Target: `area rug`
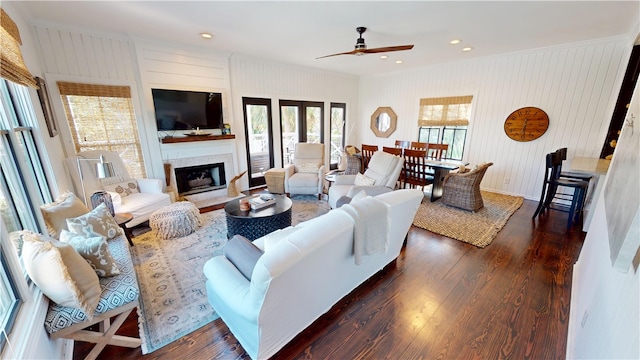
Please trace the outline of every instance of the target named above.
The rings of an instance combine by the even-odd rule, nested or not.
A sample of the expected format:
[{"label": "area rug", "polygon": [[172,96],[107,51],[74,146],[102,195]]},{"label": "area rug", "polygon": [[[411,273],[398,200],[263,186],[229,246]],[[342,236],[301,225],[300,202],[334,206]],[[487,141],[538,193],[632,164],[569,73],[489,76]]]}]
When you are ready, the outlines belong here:
[{"label": "area rug", "polygon": [[445,205],[439,201],[431,202],[427,199],[422,202],[414,219],[413,225],[444,236],[468,243],[478,247],[483,248],[490,244],[511,217],[523,204],[524,198],[482,191],[484,207],[474,213]]},{"label": "area rug", "polygon": [[[205,288],[205,277],[202,271],[204,263],[214,256],[222,253],[222,248],[227,241],[226,234],[226,220],[224,210],[217,210],[202,214],[204,225],[195,232],[185,237],[167,240],[156,237],[154,232],[150,231],[133,238],[135,246],[131,248],[140,290],[140,305],[138,309],[140,333],[143,355],[152,352],[194,331],[219,317],[208,303]],[[319,201],[313,196],[293,196],[292,225],[322,215],[330,210],[327,201]]]}]

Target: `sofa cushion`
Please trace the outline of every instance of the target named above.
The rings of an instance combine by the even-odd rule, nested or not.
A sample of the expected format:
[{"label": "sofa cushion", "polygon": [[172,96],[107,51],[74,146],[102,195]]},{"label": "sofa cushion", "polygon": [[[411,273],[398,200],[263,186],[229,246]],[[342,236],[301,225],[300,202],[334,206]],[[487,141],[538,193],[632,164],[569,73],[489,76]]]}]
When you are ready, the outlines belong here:
[{"label": "sofa cushion", "polygon": [[388,182],[394,170],[398,166],[398,162],[402,159],[397,156],[383,152],[375,152],[370,161],[367,169],[364,174],[368,177],[375,179],[375,185],[389,186]]},{"label": "sofa cushion", "polygon": [[115,221],[104,203],[102,203],[87,214],[74,218],[70,218],[66,220],[69,231],[87,237],[98,236],[102,236],[106,239],[111,239],[119,235],[124,235],[123,231]]},{"label": "sofa cushion", "polygon": [[296,173],[289,178],[288,182],[290,187],[316,187],[318,184],[318,177],[317,173]]},{"label": "sofa cushion", "polygon": [[80,309],[91,319],[100,299],[101,290],[98,276],[91,267],[74,249],[71,245],[39,234],[32,233],[24,236],[24,242],[22,255],[25,268],[30,278],[48,298],[58,304]]},{"label": "sofa cushion", "polygon": [[114,276],[120,274],[119,269],[109,249],[107,241],[101,236],[87,237],[63,230],[60,236],[60,241],[70,244],[91,266],[99,277],[105,277]]},{"label": "sofa cushion", "polygon": [[255,265],[264,252],[256,246],[248,239],[240,235],[234,235],[224,247],[223,252],[225,257],[242,273],[244,277],[250,280]]},{"label": "sofa cushion", "polygon": [[66,221],[67,218],[73,218],[88,213],[90,210],[84,205],[82,201],[75,196],[72,192],[64,192],[57,197],[53,203],[45,204],[40,207],[48,231],[48,235],[58,240],[61,230],[68,229]]}]

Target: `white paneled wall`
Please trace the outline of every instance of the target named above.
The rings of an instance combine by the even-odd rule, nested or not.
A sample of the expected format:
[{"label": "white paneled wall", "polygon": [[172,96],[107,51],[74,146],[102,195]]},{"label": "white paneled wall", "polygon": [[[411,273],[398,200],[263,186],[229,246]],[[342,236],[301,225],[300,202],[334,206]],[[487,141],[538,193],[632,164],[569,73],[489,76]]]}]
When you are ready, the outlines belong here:
[{"label": "white paneled wall", "polygon": [[[325,119],[324,138],[327,145],[329,137],[329,112],[330,102],[347,103],[347,117],[346,142],[355,141],[358,103],[358,80],[356,76],[333,73],[245,56],[234,55],[230,60],[231,76],[231,87],[233,91],[234,104],[238,117],[242,117],[242,97],[272,98],[272,111],[274,146],[276,166],[280,164],[281,152],[279,106],[279,100],[323,101],[325,105],[324,113]],[[246,169],[246,150],[239,150],[239,156],[242,169]],[[329,147],[325,145],[326,159],[329,160]],[[241,136],[244,143],[244,134],[235,134]],[[243,123],[243,118],[238,120]]]},{"label": "white paneled wall", "polygon": [[[150,163],[147,168],[151,167],[156,178],[164,177],[162,163],[181,152],[168,153],[161,151],[155,120],[151,88],[216,92],[222,93],[223,116],[225,123],[230,123],[234,133],[238,132],[240,124],[234,116],[230,91],[228,61],[228,54],[183,47],[178,47],[166,44],[140,40],[136,40],[135,45],[138,64],[140,71],[144,113],[143,117],[148,129],[148,138],[155,140],[149,143],[151,150]],[[175,144],[174,148],[184,148],[182,156],[193,156],[190,152],[190,146],[183,144]],[[234,169],[238,168],[236,151],[233,151]],[[199,147],[212,146],[212,142],[198,142]],[[236,141],[235,148],[244,148]],[[210,149],[203,149],[204,153]]]},{"label": "white paneled wall", "polygon": [[[417,141],[418,134],[419,98],[461,95],[473,95],[473,110],[465,150],[465,158],[472,166],[485,161],[495,162],[483,179],[482,188],[500,192],[522,195],[531,199],[539,198],[544,167],[544,155],[561,147],[568,146],[568,160],[575,156],[598,157],[604,140],[632,46],[632,39],[616,38],[590,42],[433,66],[404,72],[362,77],[359,88],[359,107],[360,121],[358,129],[359,143],[392,145],[396,139]],[[540,139],[523,143],[510,140],[503,132],[504,119],[514,110],[526,106],[541,107],[550,116],[550,128]],[[370,115],[380,106],[391,106],[398,116],[398,130],[387,139],[376,138],[369,128]]]}]

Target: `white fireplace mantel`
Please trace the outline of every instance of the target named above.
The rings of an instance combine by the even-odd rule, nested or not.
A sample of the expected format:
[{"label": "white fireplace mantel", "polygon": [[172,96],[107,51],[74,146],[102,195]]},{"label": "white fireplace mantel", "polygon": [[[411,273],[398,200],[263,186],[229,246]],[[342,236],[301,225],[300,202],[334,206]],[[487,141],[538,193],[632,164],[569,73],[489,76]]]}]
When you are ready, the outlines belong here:
[{"label": "white fireplace mantel", "polygon": [[176,194],[177,190],[174,169],[178,167],[192,166],[216,163],[224,163],[224,168],[227,181],[236,175],[237,163],[237,156],[234,139],[224,140],[172,143],[161,144],[161,150],[163,163],[171,165],[170,178],[168,189]]}]

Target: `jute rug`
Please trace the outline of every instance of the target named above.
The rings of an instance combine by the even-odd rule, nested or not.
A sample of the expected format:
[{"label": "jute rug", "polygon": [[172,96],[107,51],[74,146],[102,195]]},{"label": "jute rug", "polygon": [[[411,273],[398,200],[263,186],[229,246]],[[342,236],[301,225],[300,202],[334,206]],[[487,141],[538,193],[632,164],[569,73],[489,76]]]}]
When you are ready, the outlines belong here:
[{"label": "jute rug", "polygon": [[430,202],[427,198],[422,202],[412,224],[416,226],[441,235],[471,244],[478,247],[482,248],[490,244],[509,219],[523,204],[524,198],[482,191],[484,207],[474,213],[468,211],[447,206],[438,201]]},{"label": "jute rug", "polygon": [[[133,238],[135,246],[131,248],[140,290],[139,323],[143,355],[152,352],[219,318],[208,302],[205,287],[206,279],[202,271],[204,263],[214,256],[222,253],[222,248],[227,241],[226,234],[226,220],[224,210],[217,210],[202,214],[204,225],[195,232],[185,237],[167,240],[156,237],[154,232],[150,231]],[[313,196],[293,196],[292,225],[324,214],[330,210],[327,201],[319,201]]]}]

